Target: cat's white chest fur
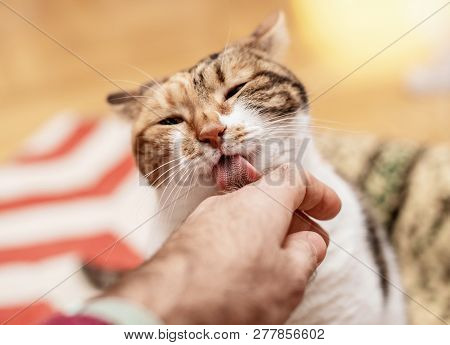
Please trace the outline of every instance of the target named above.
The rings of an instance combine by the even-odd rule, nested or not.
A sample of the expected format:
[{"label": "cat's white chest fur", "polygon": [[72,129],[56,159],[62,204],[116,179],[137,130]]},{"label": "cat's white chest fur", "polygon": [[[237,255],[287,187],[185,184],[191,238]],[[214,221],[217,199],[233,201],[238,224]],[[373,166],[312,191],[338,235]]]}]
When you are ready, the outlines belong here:
[{"label": "cat's white chest fur", "polygon": [[369,242],[367,227],[359,200],[349,184],[336,174],[331,166],[323,160],[312,144],[307,150],[302,164],[304,168],[333,188],[341,198],[342,204],[341,212],[333,220],[318,222],[330,233],[330,243],[326,258],[317,270],[316,274],[308,285],[303,301],[290,318],[288,323],[305,324],[402,324],[406,323],[405,309],[399,274],[393,251],[383,233],[379,232],[381,246],[387,265],[388,292],[384,297],[381,285],[381,278]]}]

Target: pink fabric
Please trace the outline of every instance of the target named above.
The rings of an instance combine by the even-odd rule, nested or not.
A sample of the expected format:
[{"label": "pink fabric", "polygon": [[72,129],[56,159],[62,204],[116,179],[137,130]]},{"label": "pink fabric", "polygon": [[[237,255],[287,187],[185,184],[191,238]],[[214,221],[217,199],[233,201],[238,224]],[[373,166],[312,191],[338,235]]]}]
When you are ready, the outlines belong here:
[{"label": "pink fabric", "polygon": [[104,320],[94,317],[86,315],[77,315],[69,316],[61,314],[57,314],[44,323],[47,325],[108,325],[109,323]]}]

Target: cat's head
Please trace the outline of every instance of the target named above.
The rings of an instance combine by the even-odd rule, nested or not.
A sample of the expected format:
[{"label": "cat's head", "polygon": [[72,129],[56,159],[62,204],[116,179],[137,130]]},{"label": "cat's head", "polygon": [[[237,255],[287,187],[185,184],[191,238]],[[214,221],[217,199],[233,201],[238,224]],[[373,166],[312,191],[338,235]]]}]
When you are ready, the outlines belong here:
[{"label": "cat's head", "polygon": [[220,52],[211,54],[189,69],[181,71],[160,81],[153,80],[134,91],[111,94],[107,99],[116,110],[133,121],[133,148],[139,168],[150,184],[157,187],[173,181],[172,177],[177,174],[178,183],[195,180],[199,177],[211,176],[214,168],[223,157],[239,155],[252,164],[259,173],[287,161],[293,148],[285,141],[295,136],[298,126],[299,113],[307,107],[307,97],[303,87],[294,74],[279,63],[289,40],[283,13],[276,13],[265,20],[250,36],[228,45]]}]

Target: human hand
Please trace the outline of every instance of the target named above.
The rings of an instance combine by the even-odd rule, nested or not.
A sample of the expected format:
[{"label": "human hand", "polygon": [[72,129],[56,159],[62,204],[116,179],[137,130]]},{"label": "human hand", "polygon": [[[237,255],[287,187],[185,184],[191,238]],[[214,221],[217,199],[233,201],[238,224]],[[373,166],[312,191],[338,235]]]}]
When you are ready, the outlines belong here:
[{"label": "human hand", "polygon": [[[168,324],[241,324],[284,323],[300,301],[309,278],[325,256],[328,238],[318,225],[294,214],[300,210],[317,219],[331,219],[340,211],[340,201],[335,192],[307,173],[302,177],[294,165],[286,165],[277,169],[257,182],[233,193],[209,198],[202,202],[152,259],[124,277],[116,286],[106,292],[104,296],[121,297],[141,304],[157,315]],[[275,184],[269,182],[276,179],[282,182]]]}]

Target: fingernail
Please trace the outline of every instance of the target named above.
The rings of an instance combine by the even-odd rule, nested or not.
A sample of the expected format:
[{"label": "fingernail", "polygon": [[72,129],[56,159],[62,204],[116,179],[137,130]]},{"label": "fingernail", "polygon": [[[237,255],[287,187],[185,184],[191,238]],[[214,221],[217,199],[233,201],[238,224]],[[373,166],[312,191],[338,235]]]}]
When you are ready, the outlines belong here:
[{"label": "fingernail", "polygon": [[309,232],[315,232],[320,235],[325,242],[327,247],[329,246],[329,242],[330,240],[328,232],[326,231],[308,217],[304,212],[299,210],[300,209],[296,209],[294,212],[296,217],[297,217],[303,220],[303,222],[309,226]]},{"label": "fingernail", "polygon": [[310,231],[306,231],[306,240],[307,238],[309,244],[313,247],[317,260],[318,265],[322,262],[326,255],[326,251],[327,247],[326,243],[322,237],[318,234],[314,232]]},{"label": "fingernail", "polygon": [[277,169],[279,173],[279,174],[283,179],[287,179],[290,175],[292,170],[292,164],[288,163],[284,163]]},{"label": "fingernail", "polygon": [[264,178],[267,181],[284,181],[286,178],[289,167],[289,163],[284,163],[267,173]]}]

